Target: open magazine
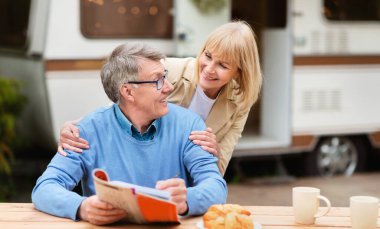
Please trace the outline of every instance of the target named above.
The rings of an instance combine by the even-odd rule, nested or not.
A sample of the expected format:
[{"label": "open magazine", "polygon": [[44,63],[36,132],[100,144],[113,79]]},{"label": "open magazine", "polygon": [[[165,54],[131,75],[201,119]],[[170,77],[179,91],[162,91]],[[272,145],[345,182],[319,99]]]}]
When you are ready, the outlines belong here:
[{"label": "open magazine", "polygon": [[170,194],[169,192],[141,186],[119,181],[110,181],[107,173],[101,169],[94,169],[92,173],[94,180],[96,192],[100,200],[107,202],[126,211],[127,215],[128,221],[138,223],[165,222],[175,222],[179,223],[176,206],[173,202],[170,201]]}]

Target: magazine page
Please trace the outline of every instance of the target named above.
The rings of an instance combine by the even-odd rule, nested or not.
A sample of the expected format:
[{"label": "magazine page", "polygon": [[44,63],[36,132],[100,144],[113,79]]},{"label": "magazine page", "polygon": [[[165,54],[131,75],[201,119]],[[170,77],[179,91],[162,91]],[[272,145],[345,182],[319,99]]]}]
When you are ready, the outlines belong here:
[{"label": "magazine page", "polygon": [[120,185],[118,186],[130,188],[134,189],[137,193],[156,197],[160,199],[170,201],[170,196],[171,196],[170,192],[156,189],[147,187],[140,186],[120,181],[110,181],[111,184]]},{"label": "magazine page", "polygon": [[179,222],[177,212],[176,205],[170,201],[170,193],[168,192],[147,187],[144,187],[119,181],[111,181],[105,171],[100,169],[95,169],[93,172],[94,181],[95,183],[96,193],[102,201],[108,202],[114,206],[125,210],[129,221],[137,223],[162,222]]},{"label": "magazine page", "polygon": [[127,220],[131,222],[140,223],[144,223],[145,221],[141,213],[135,196],[132,189],[125,188],[110,184],[108,181],[105,181],[94,175],[94,179],[96,192],[100,200],[107,202],[118,208],[125,210],[127,214]]}]

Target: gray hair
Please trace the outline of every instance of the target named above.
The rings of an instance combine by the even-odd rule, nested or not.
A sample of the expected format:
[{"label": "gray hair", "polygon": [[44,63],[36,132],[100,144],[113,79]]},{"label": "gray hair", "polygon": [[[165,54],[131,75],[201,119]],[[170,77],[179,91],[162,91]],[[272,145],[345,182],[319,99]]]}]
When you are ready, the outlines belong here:
[{"label": "gray hair", "polygon": [[104,90],[107,95],[109,99],[116,103],[120,98],[120,93],[119,91],[123,84],[131,81],[138,80],[138,75],[140,68],[138,60],[142,58],[155,61],[159,61],[165,58],[165,55],[159,51],[151,47],[144,44],[123,44],[116,47],[108,58],[106,62],[103,66],[101,70],[101,78]]}]

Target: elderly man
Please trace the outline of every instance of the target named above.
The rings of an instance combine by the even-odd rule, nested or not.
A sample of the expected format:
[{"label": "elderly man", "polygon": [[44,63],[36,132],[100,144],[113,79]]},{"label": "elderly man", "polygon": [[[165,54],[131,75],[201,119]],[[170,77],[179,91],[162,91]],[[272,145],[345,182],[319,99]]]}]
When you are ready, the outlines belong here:
[{"label": "elderly man", "polygon": [[[43,174],[38,180],[32,194],[32,200],[37,209],[51,214],[76,220],[80,219],[99,225],[115,222],[125,217],[124,211],[115,208],[109,204],[99,200],[95,193],[93,180],[91,173],[94,168],[101,168],[106,170],[112,180],[118,180],[169,191],[180,215],[188,215],[203,214],[210,205],[225,202],[227,194],[226,184],[219,172],[217,166],[217,159],[203,150],[188,139],[191,131],[206,129],[205,125],[201,118],[189,111],[173,104],[168,104],[167,98],[173,89],[172,85],[165,80],[166,72],[161,61],[165,56],[159,52],[147,46],[140,45],[121,45],[114,50],[103,67],[101,73],[101,77],[104,89],[108,96],[115,104],[111,107],[100,109],[83,118],[78,125],[81,135],[89,141],[90,147],[81,154],[68,151],[67,157],[56,154]],[[81,180],[84,197],[71,191]]]}]

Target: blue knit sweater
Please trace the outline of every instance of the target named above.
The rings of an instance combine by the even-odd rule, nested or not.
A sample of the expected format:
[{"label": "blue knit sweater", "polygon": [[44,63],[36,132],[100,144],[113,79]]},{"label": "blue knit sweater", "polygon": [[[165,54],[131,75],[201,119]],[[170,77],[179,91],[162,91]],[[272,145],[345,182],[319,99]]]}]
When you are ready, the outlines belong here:
[{"label": "blue knit sweater", "polygon": [[128,121],[115,103],[113,106],[95,111],[83,119],[78,125],[82,137],[88,140],[90,147],[81,154],[68,151],[67,157],[56,154],[43,174],[37,181],[32,193],[32,200],[36,208],[49,214],[73,219],[77,219],[77,211],[81,203],[85,198],[71,191],[82,180],[83,195],[88,197],[95,194],[94,184],[91,173],[94,168],[101,168],[107,171],[111,180],[117,180],[154,188],[157,181],[171,178],[178,174],[180,178],[184,179],[188,188],[187,201],[189,208],[189,215],[203,214],[211,204],[225,203],[227,195],[227,189],[226,184],[219,172],[217,166],[217,159],[194,144],[188,138],[192,130],[205,130],[205,125],[201,118],[190,111],[170,103],[168,114],[156,120],[154,124],[156,129],[153,139],[146,141],[140,141],[133,138],[127,124]]}]

